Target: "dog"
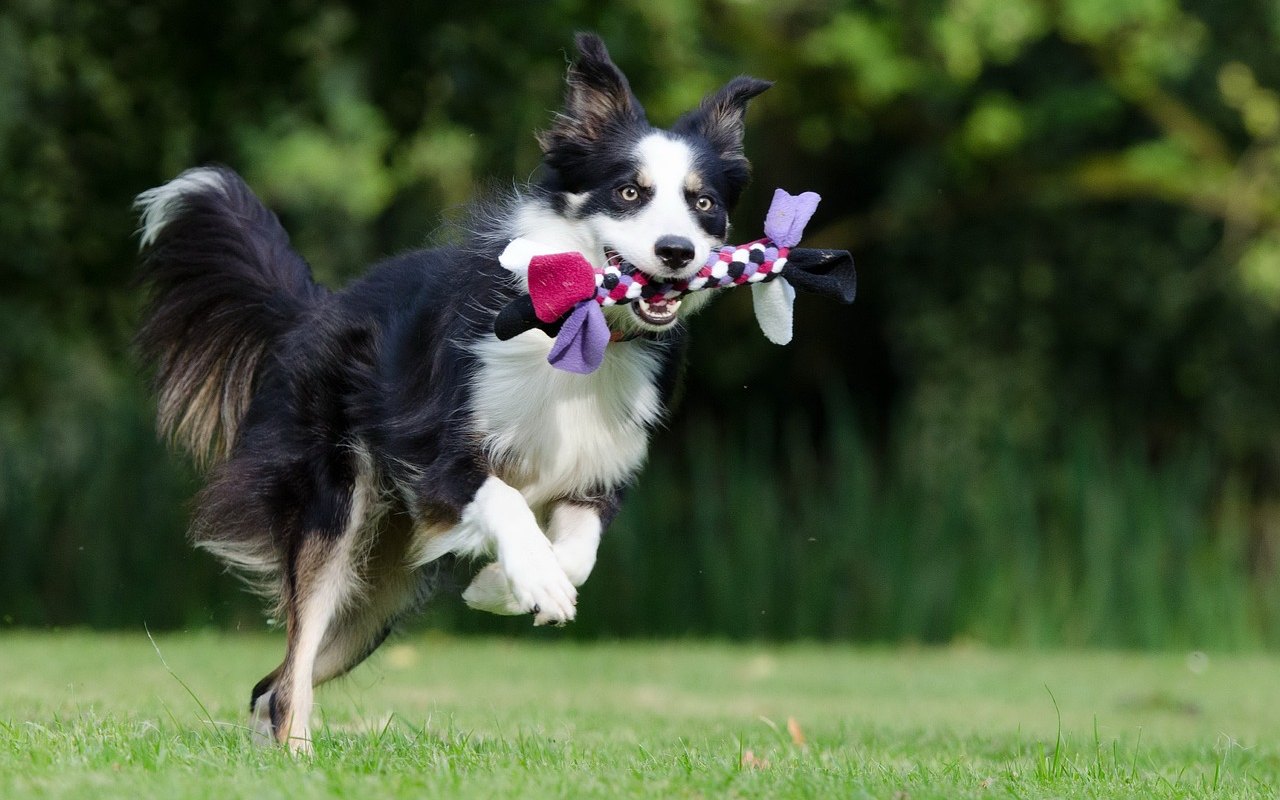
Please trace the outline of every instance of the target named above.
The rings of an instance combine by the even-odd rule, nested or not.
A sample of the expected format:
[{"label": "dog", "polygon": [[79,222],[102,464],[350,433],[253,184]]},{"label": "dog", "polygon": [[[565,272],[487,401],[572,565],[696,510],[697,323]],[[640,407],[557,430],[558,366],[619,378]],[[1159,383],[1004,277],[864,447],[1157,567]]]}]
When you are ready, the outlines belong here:
[{"label": "dog", "polygon": [[654,128],[599,37],[580,33],[562,110],[538,138],[544,158],[540,178],[475,216],[462,243],[390,257],[340,292],[318,286],[279,222],[232,170],[200,167],[139,195],[142,280],[149,297],[137,337],[139,353],[153,372],[159,430],[209,470],[193,515],[191,539],[255,582],[273,598],[287,631],[284,660],[251,690],[250,709],[255,736],[309,752],[313,687],[348,672],[374,652],[403,617],[421,606],[441,584],[441,565],[456,558],[492,557],[462,595],[470,606],[497,613],[532,614],[534,624],[565,624],[575,617],[576,591],[594,567],[598,543],[645,459],[650,434],[668,411],[684,359],[687,321],[711,292],[609,309],[611,337],[602,367],[590,375],[565,373],[546,363],[552,339],[537,329],[503,342],[493,336],[494,314],[528,288],[497,260],[505,244],[519,236],[585,255],[599,266],[613,252],[657,280],[688,279],[727,238],[728,218],[749,178],[742,128],[748,103],[772,84],[746,76],[733,79],[666,129]]}]

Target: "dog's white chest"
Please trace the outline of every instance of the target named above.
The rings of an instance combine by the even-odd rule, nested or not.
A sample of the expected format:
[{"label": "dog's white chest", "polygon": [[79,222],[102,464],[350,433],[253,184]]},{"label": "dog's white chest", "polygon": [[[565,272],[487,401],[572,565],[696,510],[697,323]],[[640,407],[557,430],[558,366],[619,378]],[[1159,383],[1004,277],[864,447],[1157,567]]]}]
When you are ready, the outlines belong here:
[{"label": "dog's white chest", "polygon": [[484,438],[486,450],[508,481],[519,488],[532,506],[563,496],[612,488],[629,479],[641,465],[647,452],[648,430],[662,412],[656,381],[660,355],[650,342],[611,343],[602,367],[588,376],[556,370],[545,361],[552,341],[540,331],[530,331],[504,343],[490,337],[475,346],[481,365],[473,386],[472,409],[476,426]]}]

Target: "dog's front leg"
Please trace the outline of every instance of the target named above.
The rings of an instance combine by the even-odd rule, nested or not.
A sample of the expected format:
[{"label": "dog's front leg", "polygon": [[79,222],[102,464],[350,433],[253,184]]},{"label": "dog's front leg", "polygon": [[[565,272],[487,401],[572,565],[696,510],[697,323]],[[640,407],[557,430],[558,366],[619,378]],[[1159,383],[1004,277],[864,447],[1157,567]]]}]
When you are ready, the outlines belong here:
[{"label": "dog's front leg", "polygon": [[581,586],[588,578],[595,564],[603,527],[601,516],[595,508],[571,503],[559,503],[553,511],[548,528],[548,536],[558,563],[574,586]]},{"label": "dog's front leg", "polygon": [[[582,586],[594,566],[603,525],[599,512],[594,508],[572,503],[561,503],[553,510],[548,528],[548,536],[553,554],[559,566],[573,586]],[[481,570],[463,595],[471,607],[497,614],[514,614],[525,613],[508,587],[509,581],[504,565],[500,559]]]},{"label": "dog's front leg", "polygon": [[495,476],[486,480],[462,514],[461,525],[472,527],[491,543],[497,557],[496,563],[482,571],[463,594],[464,599],[472,608],[504,614],[534,613],[536,625],[565,623],[575,618],[576,589],[558,562],[549,540],[540,529],[533,513],[521,493]]}]

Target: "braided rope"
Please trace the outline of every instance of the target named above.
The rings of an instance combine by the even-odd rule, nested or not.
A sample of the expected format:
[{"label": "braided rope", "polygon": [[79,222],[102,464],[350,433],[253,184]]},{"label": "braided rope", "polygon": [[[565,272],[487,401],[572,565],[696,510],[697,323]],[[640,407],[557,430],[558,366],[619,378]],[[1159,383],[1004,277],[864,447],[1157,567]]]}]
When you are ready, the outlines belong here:
[{"label": "braided rope", "polygon": [[742,245],[727,245],[712,253],[703,267],[692,277],[676,281],[657,281],[635,267],[623,261],[619,255],[611,253],[605,266],[595,269],[596,301],[600,306],[610,306],[630,303],[637,299],[670,301],[690,292],[708,289],[725,288],[744,284],[768,282],[779,276],[786,264],[789,248],[776,246],[767,237]]}]

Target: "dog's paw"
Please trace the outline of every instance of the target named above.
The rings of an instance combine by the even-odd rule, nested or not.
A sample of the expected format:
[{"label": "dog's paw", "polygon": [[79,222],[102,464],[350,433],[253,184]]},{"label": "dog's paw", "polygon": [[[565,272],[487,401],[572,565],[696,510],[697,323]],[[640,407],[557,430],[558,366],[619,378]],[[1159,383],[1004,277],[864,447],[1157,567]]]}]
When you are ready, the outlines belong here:
[{"label": "dog's paw", "polygon": [[516,600],[506,574],[498,563],[491,563],[481,570],[463,593],[462,597],[468,606],[474,609],[500,615],[518,615],[526,612]]},{"label": "dog's paw", "polygon": [[507,575],[516,602],[524,612],[534,614],[534,624],[539,626],[549,624],[561,625],[573,620],[576,614],[576,589],[558,563],[550,546],[544,539],[533,546],[526,548],[500,562]]},{"label": "dog's paw", "polygon": [[503,615],[535,614],[534,624],[539,626],[549,624],[562,625],[573,620],[576,614],[576,590],[561,568],[549,546],[527,548],[516,555],[508,555],[504,561],[489,564],[477,574],[463,594],[463,598],[469,607],[486,612]]},{"label": "dog's paw", "polygon": [[282,722],[281,728],[277,729],[272,722],[272,707],[275,689],[271,689],[257,698],[253,705],[250,720],[251,741],[257,746],[267,748],[274,748],[283,744],[291,753],[301,756],[309,756],[313,754],[313,748],[310,731],[306,725],[298,725],[292,717]]},{"label": "dog's paw", "polygon": [[462,595],[467,605],[474,609],[500,615],[517,615],[531,613],[535,615],[534,624],[538,626],[550,624],[563,625],[572,620],[576,613],[576,592],[566,579],[562,581],[550,580],[523,586],[523,590],[518,597],[513,583],[500,563],[491,563],[480,571]]},{"label": "dog's paw", "polygon": [[516,548],[509,548],[499,554],[499,563],[508,580],[516,604],[522,613],[533,613],[535,625],[563,624],[572,620],[576,613],[577,590],[565,574],[546,539],[538,537]]},{"label": "dog's paw", "polygon": [[550,625],[556,627],[564,627],[576,617],[576,605],[571,604],[567,610],[553,613],[549,613],[542,610],[541,607],[535,607],[534,616],[534,626],[543,626]]}]

